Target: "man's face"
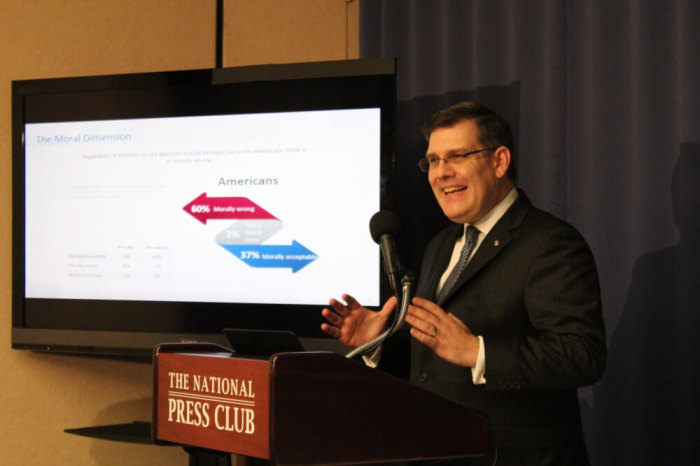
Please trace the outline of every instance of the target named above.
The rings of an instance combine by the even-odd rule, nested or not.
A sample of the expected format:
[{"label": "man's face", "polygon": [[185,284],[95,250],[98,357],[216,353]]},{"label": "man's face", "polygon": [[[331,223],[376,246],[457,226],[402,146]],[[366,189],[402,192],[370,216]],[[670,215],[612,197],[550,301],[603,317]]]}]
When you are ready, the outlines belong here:
[{"label": "man's face", "polygon": [[[446,162],[441,160],[437,166],[430,169],[428,178],[436,198],[445,215],[455,223],[475,223],[482,219],[510,190],[512,183],[504,176],[510,160],[510,154],[504,146],[493,152],[488,151],[474,154],[465,159]],[[466,120],[449,127],[436,129],[431,133],[426,157],[436,156],[444,158],[450,155],[474,151],[485,148],[479,141],[477,127],[473,121]]]}]

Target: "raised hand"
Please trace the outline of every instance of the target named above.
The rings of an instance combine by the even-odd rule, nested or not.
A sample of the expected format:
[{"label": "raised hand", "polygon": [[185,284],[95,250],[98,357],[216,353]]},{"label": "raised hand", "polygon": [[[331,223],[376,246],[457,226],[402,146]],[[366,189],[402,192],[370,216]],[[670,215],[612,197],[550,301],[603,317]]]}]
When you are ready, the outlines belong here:
[{"label": "raised hand", "polygon": [[323,308],[322,315],[329,322],[321,324],[321,329],[328,334],[338,339],[344,344],[353,348],[363,344],[379,335],[384,328],[388,318],[398,303],[396,297],[389,298],[380,311],[373,311],[366,308],[359,303],[351,296],[347,294],[342,294],[342,302],[334,299],[329,300],[329,308]]},{"label": "raised hand", "polygon": [[451,313],[447,313],[435,303],[422,298],[414,297],[412,303],[409,307],[406,322],[413,327],[410,331],[412,336],[433,350],[438,356],[447,361],[460,366],[471,367],[475,366],[479,348],[479,340],[463,322]]}]

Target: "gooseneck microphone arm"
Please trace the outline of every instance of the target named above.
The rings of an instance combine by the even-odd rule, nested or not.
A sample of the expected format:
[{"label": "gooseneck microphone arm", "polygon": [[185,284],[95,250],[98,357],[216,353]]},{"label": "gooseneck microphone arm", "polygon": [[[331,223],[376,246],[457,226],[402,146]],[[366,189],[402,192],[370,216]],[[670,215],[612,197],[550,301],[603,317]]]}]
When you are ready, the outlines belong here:
[{"label": "gooseneck microphone arm", "polygon": [[388,337],[392,335],[403,325],[412,296],[413,288],[413,274],[402,269],[396,250],[395,241],[400,231],[400,223],[397,216],[393,212],[383,210],[374,214],[370,221],[370,232],[373,239],[380,245],[383,259],[384,268],[389,280],[392,290],[399,300],[399,308],[395,315],[392,325],[375,338],[357,347],[348,353],[345,357],[350,358],[370,352],[383,343]]},{"label": "gooseneck microphone arm", "polygon": [[407,273],[402,280],[402,293],[399,301],[400,305],[398,311],[395,315],[394,321],[392,325],[379,335],[373,339],[355,348],[346,354],[346,358],[352,358],[358,355],[369,353],[382,344],[387,338],[395,333],[404,323],[412,296],[413,280],[412,274]]}]

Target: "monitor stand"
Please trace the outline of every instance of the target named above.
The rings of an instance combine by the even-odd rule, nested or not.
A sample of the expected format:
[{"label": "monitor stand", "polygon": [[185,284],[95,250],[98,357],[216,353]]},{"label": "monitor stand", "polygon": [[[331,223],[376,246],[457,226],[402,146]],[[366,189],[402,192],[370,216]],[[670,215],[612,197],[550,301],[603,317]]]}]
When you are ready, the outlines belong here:
[{"label": "monitor stand", "polygon": [[[153,440],[151,434],[151,422],[135,421],[131,423],[88,427],[81,428],[65,429],[64,432],[98,439],[108,440],[121,442],[156,445]],[[167,443],[163,443],[162,446],[182,446],[189,456],[189,466],[231,466],[231,457],[230,453],[211,450],[201,448]]]}]

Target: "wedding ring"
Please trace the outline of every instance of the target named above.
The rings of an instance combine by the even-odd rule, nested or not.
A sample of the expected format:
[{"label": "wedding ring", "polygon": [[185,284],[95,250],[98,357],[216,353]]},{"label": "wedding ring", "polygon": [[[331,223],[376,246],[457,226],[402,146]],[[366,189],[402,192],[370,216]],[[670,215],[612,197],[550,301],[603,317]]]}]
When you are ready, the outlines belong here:
[{"label": "wedding ring", "polygon": [[431,337],[432,335],[432,337],[436,337],[438,333],[438,331],[437,327],[434,326],[433,329]]}]

